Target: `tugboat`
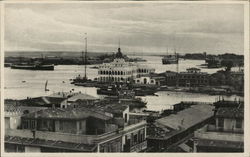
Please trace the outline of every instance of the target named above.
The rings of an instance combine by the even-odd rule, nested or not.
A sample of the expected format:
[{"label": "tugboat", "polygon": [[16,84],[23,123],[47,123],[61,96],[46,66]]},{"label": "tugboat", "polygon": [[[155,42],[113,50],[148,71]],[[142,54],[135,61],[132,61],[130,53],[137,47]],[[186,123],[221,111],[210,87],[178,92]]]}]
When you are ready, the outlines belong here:
[{"label": "tugboat", "polygon": [[[104,98],[108,101],[115,102],[125,103],[131,107],[129,108],[145,107],[147,103],[148,102],[142,101],[142,99],[141,98],[137,98],[135,97],[135,93],[133,89],[129,89],[127,85],[116,85],[117,88],[115,88],[116,89],[116,92],[109,92],[113,94],[111,97],[111,95]],[[114,90],[114,87],[113,89],[111,90]]]}]

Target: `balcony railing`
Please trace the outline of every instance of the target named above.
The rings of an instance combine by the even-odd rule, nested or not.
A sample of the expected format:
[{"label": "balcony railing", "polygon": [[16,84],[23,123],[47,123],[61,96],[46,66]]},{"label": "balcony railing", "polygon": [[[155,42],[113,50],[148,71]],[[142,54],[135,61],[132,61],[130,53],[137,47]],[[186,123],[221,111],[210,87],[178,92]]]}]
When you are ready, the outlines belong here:
[{"label": "balcony railing", "polygon": [[130,152],[139,152],[146,149],[147,147],[147,141],[143,141],[143,142],[133,146],[130,148]]},{"label": "balcony railing", "polygon": [[244,133],[244,129],[230,129],[218,128],[217,129],[215,125],[207,125],[206,131],[209,132],[221,132],[228,133],[243,134]]},{"label": "balcony railing", "polygon": [[129,124],[125,126],[123,131],[128,131],[132,129],[139,128],[145,126],[146,126],[147,122],[144,120],[141,121],[137,123],[129,123]]},{"label": "balcony railing", "polygon": [[16,136],[26,138],[37,138],[47,140],[51,140],[68,142],[77,143],[90,144],[97,143],[102,140],[106,139],[110,137],[118,136],[120,135],[116,133],[118,132],[111,132],[99,135],[84,135],[78,134],[62,133],[58,132],[40,131],[23,130],[7,129],[5,131],[5,136]]}]

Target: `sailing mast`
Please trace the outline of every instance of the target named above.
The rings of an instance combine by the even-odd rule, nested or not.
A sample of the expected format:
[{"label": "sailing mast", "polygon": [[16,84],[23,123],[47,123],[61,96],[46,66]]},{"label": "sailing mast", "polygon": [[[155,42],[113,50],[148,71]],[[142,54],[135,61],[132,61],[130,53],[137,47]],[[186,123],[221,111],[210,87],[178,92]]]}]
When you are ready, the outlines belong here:
[{"label": "sailing mast", "polygon": [[179,86],[179,63],[178,59],[179,61],[178,54],[176,52],[176,32],[174,32],[174,50],[175,56],[177,60],[176,69],[177,76],[176,81],[176,88],[180,87]]}]

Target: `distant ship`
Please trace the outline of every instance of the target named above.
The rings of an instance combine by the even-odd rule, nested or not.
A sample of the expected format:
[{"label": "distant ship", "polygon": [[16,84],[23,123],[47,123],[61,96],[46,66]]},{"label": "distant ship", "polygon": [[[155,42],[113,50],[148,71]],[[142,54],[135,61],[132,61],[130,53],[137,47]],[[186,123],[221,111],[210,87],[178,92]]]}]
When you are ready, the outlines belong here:
[{"label": "distant ship", "polygon": [[177,64],[178,62],[178,55],[176,52],[175,54],[169,55],[164,56],[162,59],[162,64]]},{"label": "distant ship", "polygon": [[54,70],[54,64],[49,64],[35,63],[37,64],[33,63],[35,64],[19,63],[21,64],[15,64],[11,65],[11,68],[13,69],[17,69],[32,70]]}]

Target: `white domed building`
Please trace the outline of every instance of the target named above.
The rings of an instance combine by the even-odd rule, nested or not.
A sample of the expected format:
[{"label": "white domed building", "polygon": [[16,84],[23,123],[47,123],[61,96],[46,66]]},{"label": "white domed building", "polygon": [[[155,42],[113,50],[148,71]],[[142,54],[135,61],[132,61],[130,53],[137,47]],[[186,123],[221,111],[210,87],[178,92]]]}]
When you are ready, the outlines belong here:
[{"label": "white domed building", "polygon": [[116,54],[116,57],[113,62],[109,63],[104,63],[98,67],[98,76],[97,80],[100,82],[131,82],[129,81],[136,79],[134,78],[138,78],[143,75],[148,74],[155,72],[155,69],[147,67],[147,66],[132,62],[126,62],[122,55],[120,47],[119,46],[118,51]]}]

